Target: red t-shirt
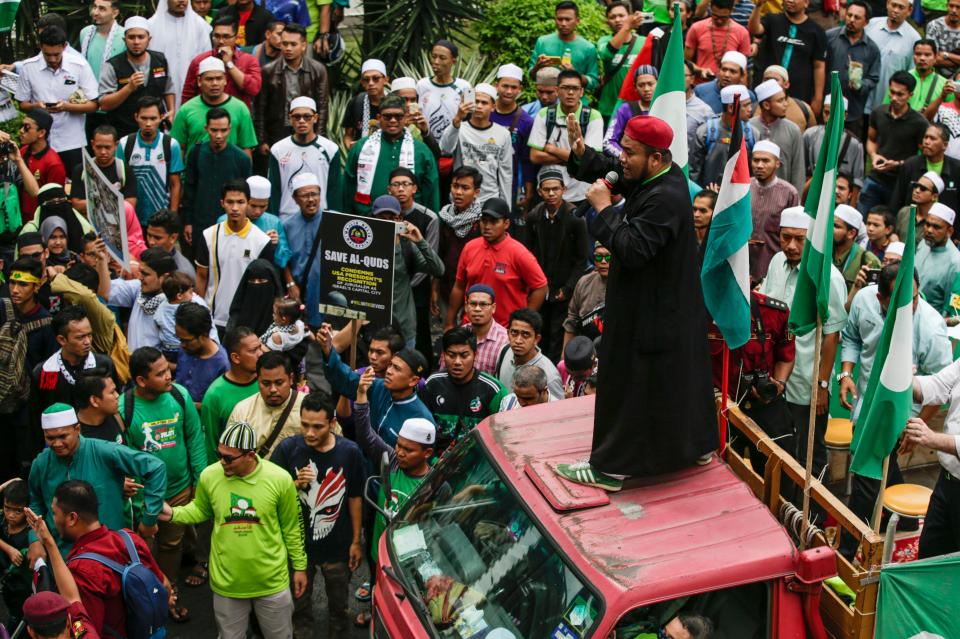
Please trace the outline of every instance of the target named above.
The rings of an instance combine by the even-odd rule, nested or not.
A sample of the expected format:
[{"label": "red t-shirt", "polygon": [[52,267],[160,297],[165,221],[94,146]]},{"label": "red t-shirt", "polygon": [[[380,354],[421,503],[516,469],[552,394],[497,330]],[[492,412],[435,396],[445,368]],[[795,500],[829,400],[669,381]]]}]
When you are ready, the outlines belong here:
[{"label": "red t-shirt", "polygon": [[730,19],[726,27],[719,29],[715,28],[710,17],[693,24],[688,31],[685,42],[685,47],[693,50],[693,61],[698,67],[710,69],[715,75],[719,74],[720,60],[725,53],[731,50],[738,51],[750,58],[750,35],[746,28]]},{"label": "red t-shirt", "polygon": [[[104,635],[104,625],[122,632],[125,627],[125,613],[120,576],[108,567],[96,561],[87,559],[71,560],[78,555],[84,553],[98,553],[122,565],[128,564],[130,560],[123,538],[117,533],[103,526],[82,536],[77,540],[66,559],[69,568],[77,584],[83,605],[86,610],[93,625],[99,634]],[[133,540],[141,562],[145,565],[162,581],[164,577],[145,542],[139,535],[129,531]]]},{"label": "red t-shirt", "polygon": [[252,8],[251,10],[239,12],[239,23],[237,39],[237,44],[240,46],[247,46],[246,35],[246,24],[251,16],[252,14]]},{"label": "red t-shirt", "polygon": [[[28,146],[23,146],[19,151],[41,188],[48,183],[66,184],[65,168],[58,154],[49,146],[43,151],[36,155],[31,155]],[[19,191],[19,199],[23,224],[33,220],[37,206],[36,198],[26,193],[26,189],[22,188]]]},{"label": "red t-shirt", "polygon": [[527,306],[527,297],[530,291],[547,286],[547,279],[535,257],[523,244],[508,235],[496,244],[491,244],[481,237],[468,242],[461,253],[457,268],[456,283],[463,285],[465,291],[475,284],[486,284],[494,290],[496,303],[495,321],[505,326],[511,313],[516,310]]}]

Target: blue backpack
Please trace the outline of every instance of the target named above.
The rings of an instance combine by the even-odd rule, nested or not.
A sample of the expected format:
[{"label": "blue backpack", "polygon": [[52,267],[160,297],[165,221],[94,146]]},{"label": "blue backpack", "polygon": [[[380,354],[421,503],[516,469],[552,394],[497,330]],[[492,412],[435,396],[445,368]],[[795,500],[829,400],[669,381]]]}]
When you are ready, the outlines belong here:
[{"label": "blue backpack", "polygon": [[164,639],[166,635],[166,622],[168,614],[168,593],[162,582],[147,566],[142,563],[130,534],[125,530],[119,530],[118,534],[123,538],[130,561],[127,565],[122,565],[98,553],[82,553],[71,559],[71,562],[81,559],[93,560],[106,566],[121,576],[121,589],[125,605],[126,619],[126,630],[125,634],[104,626],[105,634],[128,639]]}]

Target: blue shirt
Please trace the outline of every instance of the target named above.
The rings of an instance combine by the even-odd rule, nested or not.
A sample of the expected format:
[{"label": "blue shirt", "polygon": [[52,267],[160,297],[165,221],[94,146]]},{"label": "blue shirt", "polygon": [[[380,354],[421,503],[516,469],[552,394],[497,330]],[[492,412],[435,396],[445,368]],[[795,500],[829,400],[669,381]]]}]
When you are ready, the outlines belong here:
[{"label": "blue shirt", "polygon": [[177,383],[185,387],[195,402],[202,402],[205,392],[215,379],[230,369],[230,363],[225,349],[218,346],[216,353],[212,356],[206,359],[190,354],[181,349],[178,355],[175,378]]},{"label": "blue shirt", "polygon": [[[322,212],[318,213],[309,219],[301,213],[295,214],[282,221],[282,225],[285,230],[291,254],[288,264],[291,273],[298,286],[302,283],[304,274],[314,241],[319,232]],[[307,324],[314,327],[319,326],[322,322],[323,317],[319,310],[320,298],[320,290],[321,264],[320,253],[322,249],[318,246],[317,253],[312,263],[307,281],[307,290],[300,290],[306,309]]]},{"label": "blue shirt", "polygon": [[[275,249],[273,262],[281,269],[285,269],[291,257],[291,251],[287,239],[286,232],[280,219],[277,215],[266,212],[256,219],[251,219],[254,225],[268,235],[270,231],[277,231],[278,239]],[[216,223],[221,223],[226,221],[226,215],[222,214]]]},{"label": "blue shirt", "polygon": [[[698,85],[694,89],[694,94],[709,106],[711,107],[715,114],[720,114],[723,110],[723,106],[721,98],[721,90],[718,84],[718,79]],[[756,94],[750,89],[752,105],[757,105],[757,101]]]}]

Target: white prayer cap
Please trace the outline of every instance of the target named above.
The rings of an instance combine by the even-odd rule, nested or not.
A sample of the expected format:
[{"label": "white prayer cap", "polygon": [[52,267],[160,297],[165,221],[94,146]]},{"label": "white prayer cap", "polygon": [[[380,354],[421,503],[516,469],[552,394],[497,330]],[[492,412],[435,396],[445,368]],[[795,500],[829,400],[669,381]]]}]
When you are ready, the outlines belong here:
[{"label": "white prayer cap", "polygon": [[291,189],[294,193],[301,188],[311,186],[320,186],[320,182],[316,175],[312,173],[298,173],[291,181]]},{"label": "white prayer cap", "polygon": [[929,180],[933,185],[935,187],[938,194],[942,193],[944,189],[944,183],[941,177],[932,171],[928,171],[921,176]]},{"label": "white prayer cap", "polygon": [[147,19],[140,16],[132,16],[127,19],[124,24],[124,30],[125,32],[132,29],[142,29],[150,33],[149,21]]},{"label": "white prayer cap", "polygon": [[845,204],[838,204],[835,209],[835,217],[839,218],[851,227],[859,230],[863,224],[863,216],[857,209]]},{"label": "white prayer cap", "polygon": [[748,88],[744,85],[736,84],[738,85],[730,85],[721,89],[721,100],[723,104],[734,104],[734,98],[739,94],[742,103],[751,101],[751,96]]},{"label": "white prayer cap", "polygon": [[770,65],[766,67],[763,73],[764,76],[771,72],[776,73],[783,81],[789,82],[789,74],[786,68],[780,65]]},{"label": "white prayer cap", "polygon": [[507,78],[515,79],[521,82],[523,81],[523,72],[521,68],[514,64],[506,64],[499,67],[496,75],[496,79]]},{"label": "white prayer cap", "polygon": [[735,64],[745,71],[748,64],[747,57],[738,51],[733,50],[725,52],[721,59],[721,64],[725,62],[730,62]]},{"label": "white prayer cap", "polygon": [[928,215],[932,215],[945,221],[950,225],[954,224],[956,214],[954,210],[947,206],[939,202],[935,202],[928,211]]},{"label": "white prayer cap", "polygon": [[300,96],[291,100],[289,107],[290,112],[297,108],[307,108],[316,113],[317,111],[317,106],[315,100],[307,96]]},{"label": "white prayer cap", "polygon": [[390,85],[391,91],[397,91],[407,89],[416,89],[416,82],[413,78],[406,76],[400,77],[393,80]]},{"label": "white prayer cap", "polygon": [[783,88],[778,84],[776,80],[771,79],[763,82],[755,88],[755,93],[759,102],[769,99],[779,93],[783,92]]},{"label": "white prayer cap", "polygon": [[780,228],[789,228],[808,229],[811,221],[803,206],[795,206],[783,210],[781,214],[780,223]]},{"label": "white prayer cap", "polygon": [[489,96],[495,101],[498,97],[498,93],[495,87],[488,83],[478,83],[475,87],[475,93],[482,93]]},{"label": "white prayer cap", "polygon": [[364,61],[361,67],[361,75],[369,71],[376,71],[385,76],[387,75],[386,68],[384,62],[378,59],[369,59]]},{"label": "white prayer cap", "polygon": [[[825,96],[824,101],[824,105],[826,106],[830,106],[832,102],[832,96],[829,94]],[[848,100],[845,96],[843,99],[844,108],[847,109],[848,105]]]},{"label": "white prayer cap", "polygon": [[755,143],[753,150],[753,153],[762,152],[768,153],[779,159],[781,151],[780,147],[775,143],[769,140],[762,140]]},{"label": "white prayer cap", "polygon": [[208,72],[225,72],[225,66],[222,60],[215,56],[209,56],[201,61],[198,66],[198,76]]},{"label": "white prayer cap", "polygon": [[891,254],[896,255],[902,258],[905,247],[905,244],[902,242],[892,242],[886,247],[885,254]]},{"label": "white prayer cap", "polygon": [[397,436],[428,446],[433,446],[436,439],[436,428],[434,424],[425,418],[409,418],[404,421]]},{"label": "white prayer cap", "polygon": [[246,179],[250,192],[250,198],[262,200],[270,198],[271,192],[271,183],[267,178],[258,175],[254,175]]},{"label": "white prayer cap", "polygon": [[54,429],[77,425],[79,421],[73,407],[67,404],[58,402],[53,404],[44,410],[41,417],[41,425],[43,430]]}]

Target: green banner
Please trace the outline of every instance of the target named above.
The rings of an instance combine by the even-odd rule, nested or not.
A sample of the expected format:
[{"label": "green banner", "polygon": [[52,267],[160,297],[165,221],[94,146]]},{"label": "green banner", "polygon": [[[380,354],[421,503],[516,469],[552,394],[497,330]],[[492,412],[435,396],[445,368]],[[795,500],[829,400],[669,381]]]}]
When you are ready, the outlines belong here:
[{"label": "green banner", "polygon": [[882,568],[877,608],[877,619],[874,636],[883,639],[949,639],[958,637],[958,611],[960,607],[960,553],[947,555],[911,562],[886,565]]}]

